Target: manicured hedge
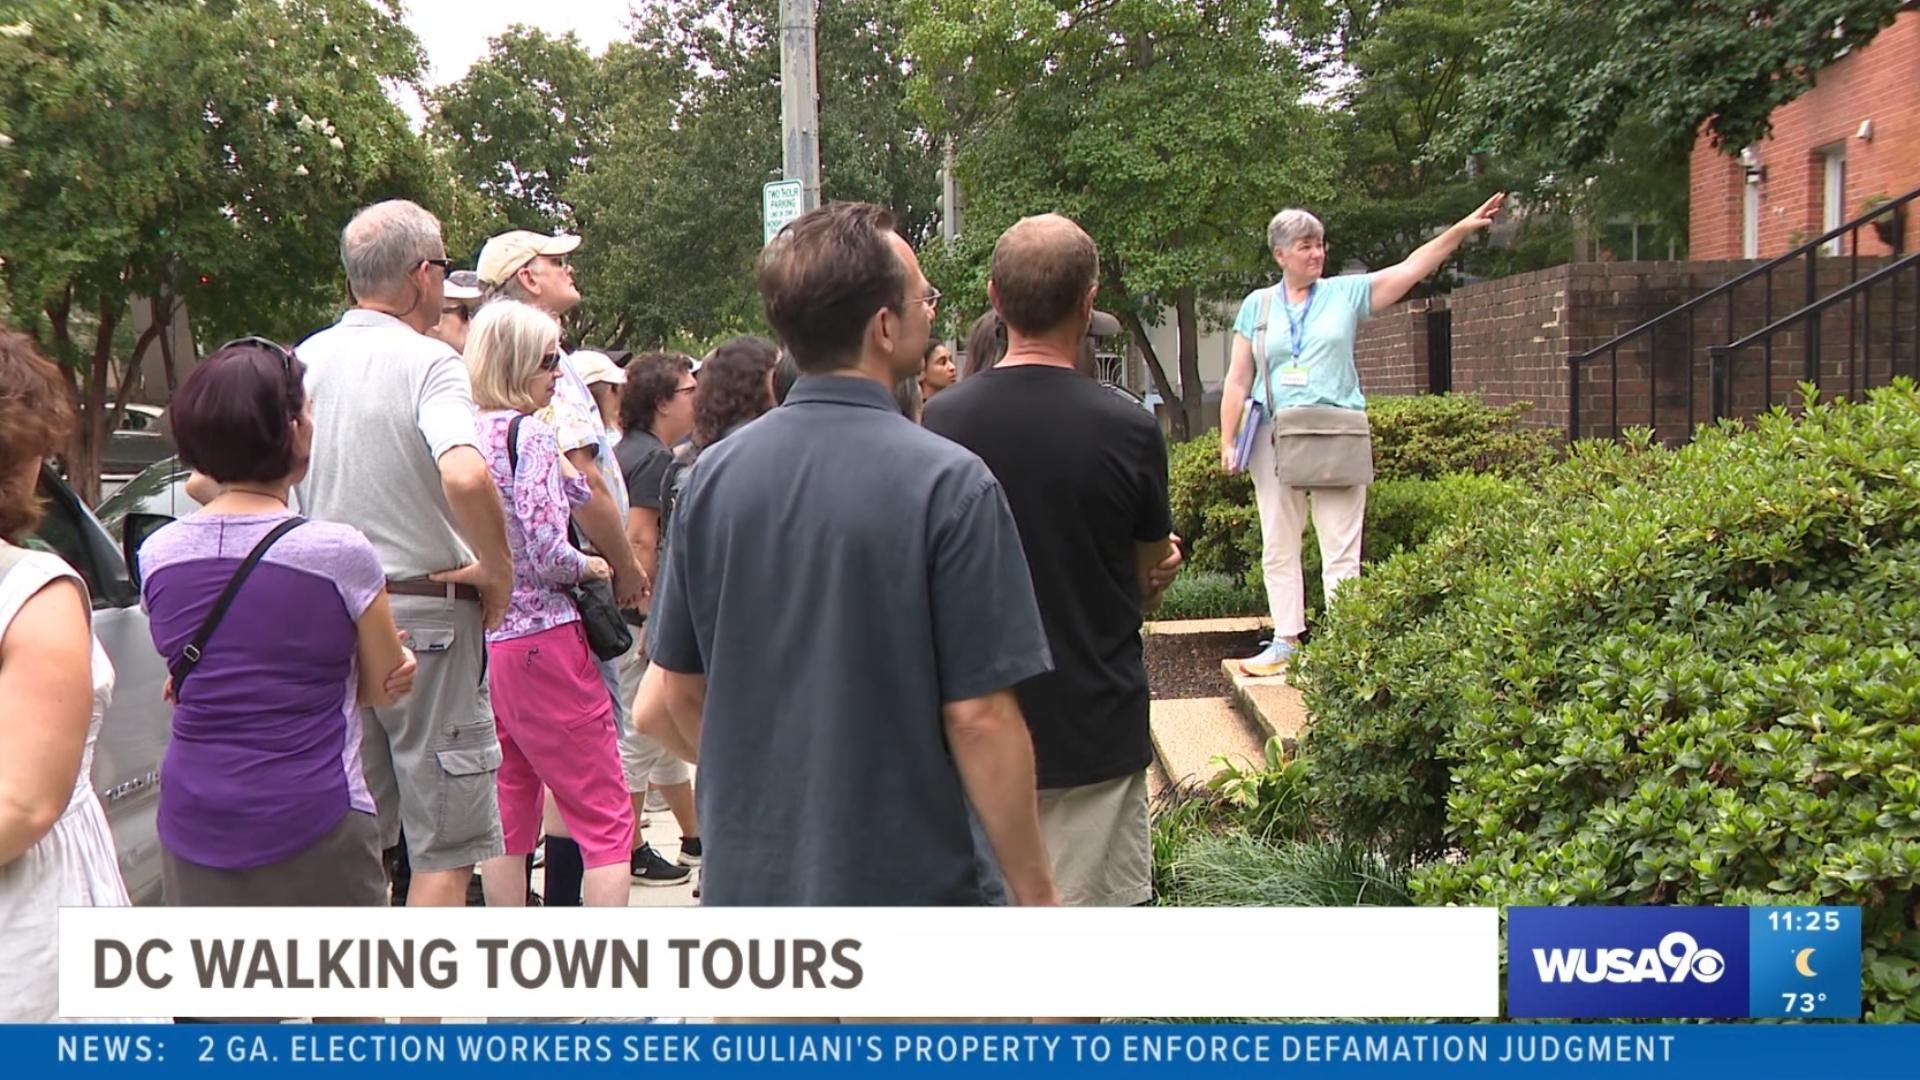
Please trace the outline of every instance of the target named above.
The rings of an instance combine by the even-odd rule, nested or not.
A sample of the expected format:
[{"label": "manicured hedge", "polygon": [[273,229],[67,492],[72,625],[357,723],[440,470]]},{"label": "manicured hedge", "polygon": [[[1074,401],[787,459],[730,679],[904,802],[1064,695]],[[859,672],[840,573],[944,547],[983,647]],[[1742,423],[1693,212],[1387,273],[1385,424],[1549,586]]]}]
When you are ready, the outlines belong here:
[{"label": "manicured hedge", "polygon": [[1403,859],[1431,858],[1412,875],[1411,890],[1425,904],[1862,904],[1869,1018],[1920,1021],[1920,610],[1920,394],[1905,382],[1856,405],[1811,405],[1800,419],[1773,414],[1746,431],[1728,424],[1673,452],[1650,444],[1578,446],[1565,461],[1442,530],[1425,545],[1376,567],[1350,590],[1297,667],[1315,723],[1305,745],[1318,799],[1346,840],[1377,845]]}]

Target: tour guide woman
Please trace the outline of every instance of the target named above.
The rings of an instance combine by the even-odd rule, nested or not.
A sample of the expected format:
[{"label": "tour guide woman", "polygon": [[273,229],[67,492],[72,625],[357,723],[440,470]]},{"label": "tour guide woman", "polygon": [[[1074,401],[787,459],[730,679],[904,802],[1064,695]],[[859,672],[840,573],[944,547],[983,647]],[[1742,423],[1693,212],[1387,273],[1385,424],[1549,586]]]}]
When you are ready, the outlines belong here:
[{"label": "tour guide woman", "polygon": [[1231,365],[1222,392],[1221,425],[1222,467],[1234,472],[1243,411],[1250,395],[1257,408],[1251,451],[1244,465],[1252,474],[1262,531],[1264,577],[1275,632],[1270,646],[1241,665],[1249,675],[1276,675],[1292,657],[1305,626],[1300,552],[1309,492],[1320,546],[1323,585],[1329,599],[1340,582],[1358,576],[1366,487],[1372,478],[1371,445],[1353,356],[1356,327],[1374,311],[1396,303],[1451,256],[1468,236],[1491,225],[1505,197],[1497,193],[1474,212],[1394,266],[1379,271],[1322,278],[1326,254],[1322,222],[1303,209],[1284,209],[1270,221],[1266,236],[1283,281],[1248,295],[1235,320]]}]

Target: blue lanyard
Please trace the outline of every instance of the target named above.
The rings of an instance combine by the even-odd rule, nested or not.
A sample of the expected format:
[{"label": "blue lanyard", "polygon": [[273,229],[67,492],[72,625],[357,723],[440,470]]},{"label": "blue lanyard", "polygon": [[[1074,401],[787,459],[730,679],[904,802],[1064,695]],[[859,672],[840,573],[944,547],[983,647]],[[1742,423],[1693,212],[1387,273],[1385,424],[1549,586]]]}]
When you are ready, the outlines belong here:
[{"label": "blue lanyard", "polygon": [[1309,287],[1309,293],[1299,320],[1295,319],[1286,298],[1286,287],[1284,281],[1280,284],[1282,309],[1289,325],[1292,358],[1297,364],[1303,350],[1306,326],[1310,323],[1313,306],[1317,298],[1317,292],[1320,282],[1316,280]]}]

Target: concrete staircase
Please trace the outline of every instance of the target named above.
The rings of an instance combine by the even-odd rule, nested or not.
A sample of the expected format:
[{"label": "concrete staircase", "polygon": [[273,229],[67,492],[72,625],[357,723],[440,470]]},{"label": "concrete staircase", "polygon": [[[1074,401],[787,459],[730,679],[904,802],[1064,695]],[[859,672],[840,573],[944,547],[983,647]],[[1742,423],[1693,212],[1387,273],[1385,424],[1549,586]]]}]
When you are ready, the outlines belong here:
[{"label": "concrete staircase", "polygon": [[[1299,691],[1286,683],[1285,676],[1253,679],[1241,673],[1233,658],[1222,658],[1222,669],[1234,684],[1232,697],[1153,700],[1150,715],[1157,761],[1150,778],[1155,793],[1169,786],[1204,783],[1217,771],[1211,760],[1218,755],[1254,762],[1262,760],[1267,739],[1277,736],[1290,744],[1298,738],[1308,719]],[[1199,634],[1231,632],[1262,628],[1266,620],[1256,619],[1200,620],[1150,624],[1145,631],[1150,634]]]}]

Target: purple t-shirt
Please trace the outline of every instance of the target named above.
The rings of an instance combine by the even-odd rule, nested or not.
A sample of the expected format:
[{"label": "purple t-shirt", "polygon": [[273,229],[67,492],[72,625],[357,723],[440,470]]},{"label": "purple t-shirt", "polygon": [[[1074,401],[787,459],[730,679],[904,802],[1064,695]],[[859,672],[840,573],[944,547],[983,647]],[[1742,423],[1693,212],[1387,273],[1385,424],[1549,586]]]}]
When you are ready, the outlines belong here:
[{"label": "purple t-shirt", "polygon": [[[385,586],[381,564],[369,540],[350,526],[310,520],[279,539],[245,582],[173,708],[171,742],[163,760],[157,832],[174,856],[212,868],[237,869],[265,866],[297,854],[336,827],[349,810],[375,811],[361,768],[354,623]],[[172,522],[142,544],[143,598],[157,651],[171,664],[193,639],[239,564],[261,538],[288,514],[233,516],[198,515]]]}]

